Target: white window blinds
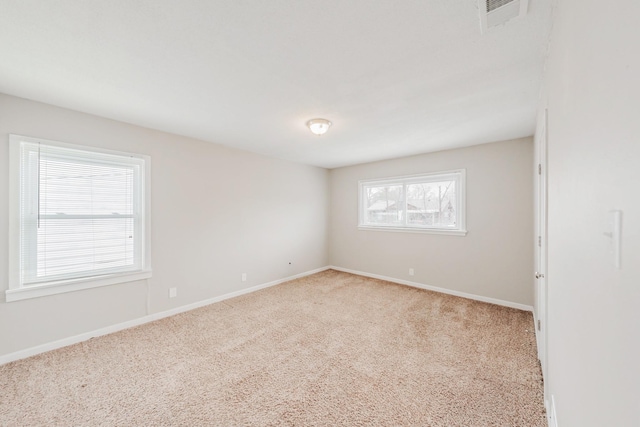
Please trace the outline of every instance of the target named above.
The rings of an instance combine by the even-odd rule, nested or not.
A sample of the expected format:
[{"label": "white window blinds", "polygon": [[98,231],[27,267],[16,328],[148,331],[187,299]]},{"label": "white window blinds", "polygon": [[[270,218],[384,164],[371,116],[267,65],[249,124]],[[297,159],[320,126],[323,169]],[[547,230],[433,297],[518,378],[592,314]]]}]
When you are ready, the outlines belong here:
[{"label": "white window blinds", "polygon": [[139,156],[81,149],[24,140],[20,142],[20,181],[19,192],[20,214],[20,284],[24,286],[120,273],[140,271],[144,269],[144,178],[145,159]]}]

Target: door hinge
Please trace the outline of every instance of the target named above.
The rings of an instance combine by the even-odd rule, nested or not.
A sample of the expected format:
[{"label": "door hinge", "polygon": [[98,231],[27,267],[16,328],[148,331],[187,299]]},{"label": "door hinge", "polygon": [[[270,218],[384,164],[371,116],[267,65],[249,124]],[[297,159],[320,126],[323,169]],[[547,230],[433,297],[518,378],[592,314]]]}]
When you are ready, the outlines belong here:
[{"label": "door hinge", "polygon": [[541,236],[538,236],[538,246],[541,247]]},{"label": "door hinge", "polygon": [[542,167],[540,163],[538,166],[538,174],[541,175],[542,171]]},{"label": "door hinge", "polygon": [[539,332],[541,329],[541,321],[539,320],[537,320],[537,326]]}]

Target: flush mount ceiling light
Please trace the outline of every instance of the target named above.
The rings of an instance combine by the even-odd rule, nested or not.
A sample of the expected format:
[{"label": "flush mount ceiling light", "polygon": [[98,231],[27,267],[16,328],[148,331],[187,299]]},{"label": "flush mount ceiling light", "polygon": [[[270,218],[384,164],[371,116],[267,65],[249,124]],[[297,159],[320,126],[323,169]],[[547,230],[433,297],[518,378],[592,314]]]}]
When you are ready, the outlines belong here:
[{"label": "flush mount ceiling light", "polygon": [[329,120],[318,118],[312,119],[307,122],[307,125],[312,133],[319,136],[325,134],[328,130],[332,124]]}]

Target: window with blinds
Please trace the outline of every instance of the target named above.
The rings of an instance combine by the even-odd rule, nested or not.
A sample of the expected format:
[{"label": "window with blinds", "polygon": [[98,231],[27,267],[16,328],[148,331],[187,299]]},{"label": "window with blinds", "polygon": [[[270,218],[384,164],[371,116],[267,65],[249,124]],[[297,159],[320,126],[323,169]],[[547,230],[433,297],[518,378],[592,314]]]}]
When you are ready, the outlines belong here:
[{"label": "window with blinds", "polygon": [[145,244],[146,225],[145,180],[148,157],[139,155],[81,147],[24,137],[11,136],[19,158],[18,197],[19,213],[18,286],[22,288],[78,282],[95,278],[139,272],[148,269]]}]

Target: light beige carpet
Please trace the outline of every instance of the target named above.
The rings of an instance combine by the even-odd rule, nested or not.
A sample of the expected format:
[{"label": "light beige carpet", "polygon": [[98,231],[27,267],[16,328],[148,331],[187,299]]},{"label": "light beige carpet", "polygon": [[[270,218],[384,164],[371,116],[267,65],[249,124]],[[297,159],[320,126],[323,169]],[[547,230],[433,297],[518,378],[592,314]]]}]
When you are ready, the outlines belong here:
[{"label": "light beige carpet", "polygon": [[541,379],[536,353],[532,316],[526,312],[435,293],[331,270],[162,320],[16,362],[0,366],[0,426],[94,426],[448,426],[545,426]]}]

